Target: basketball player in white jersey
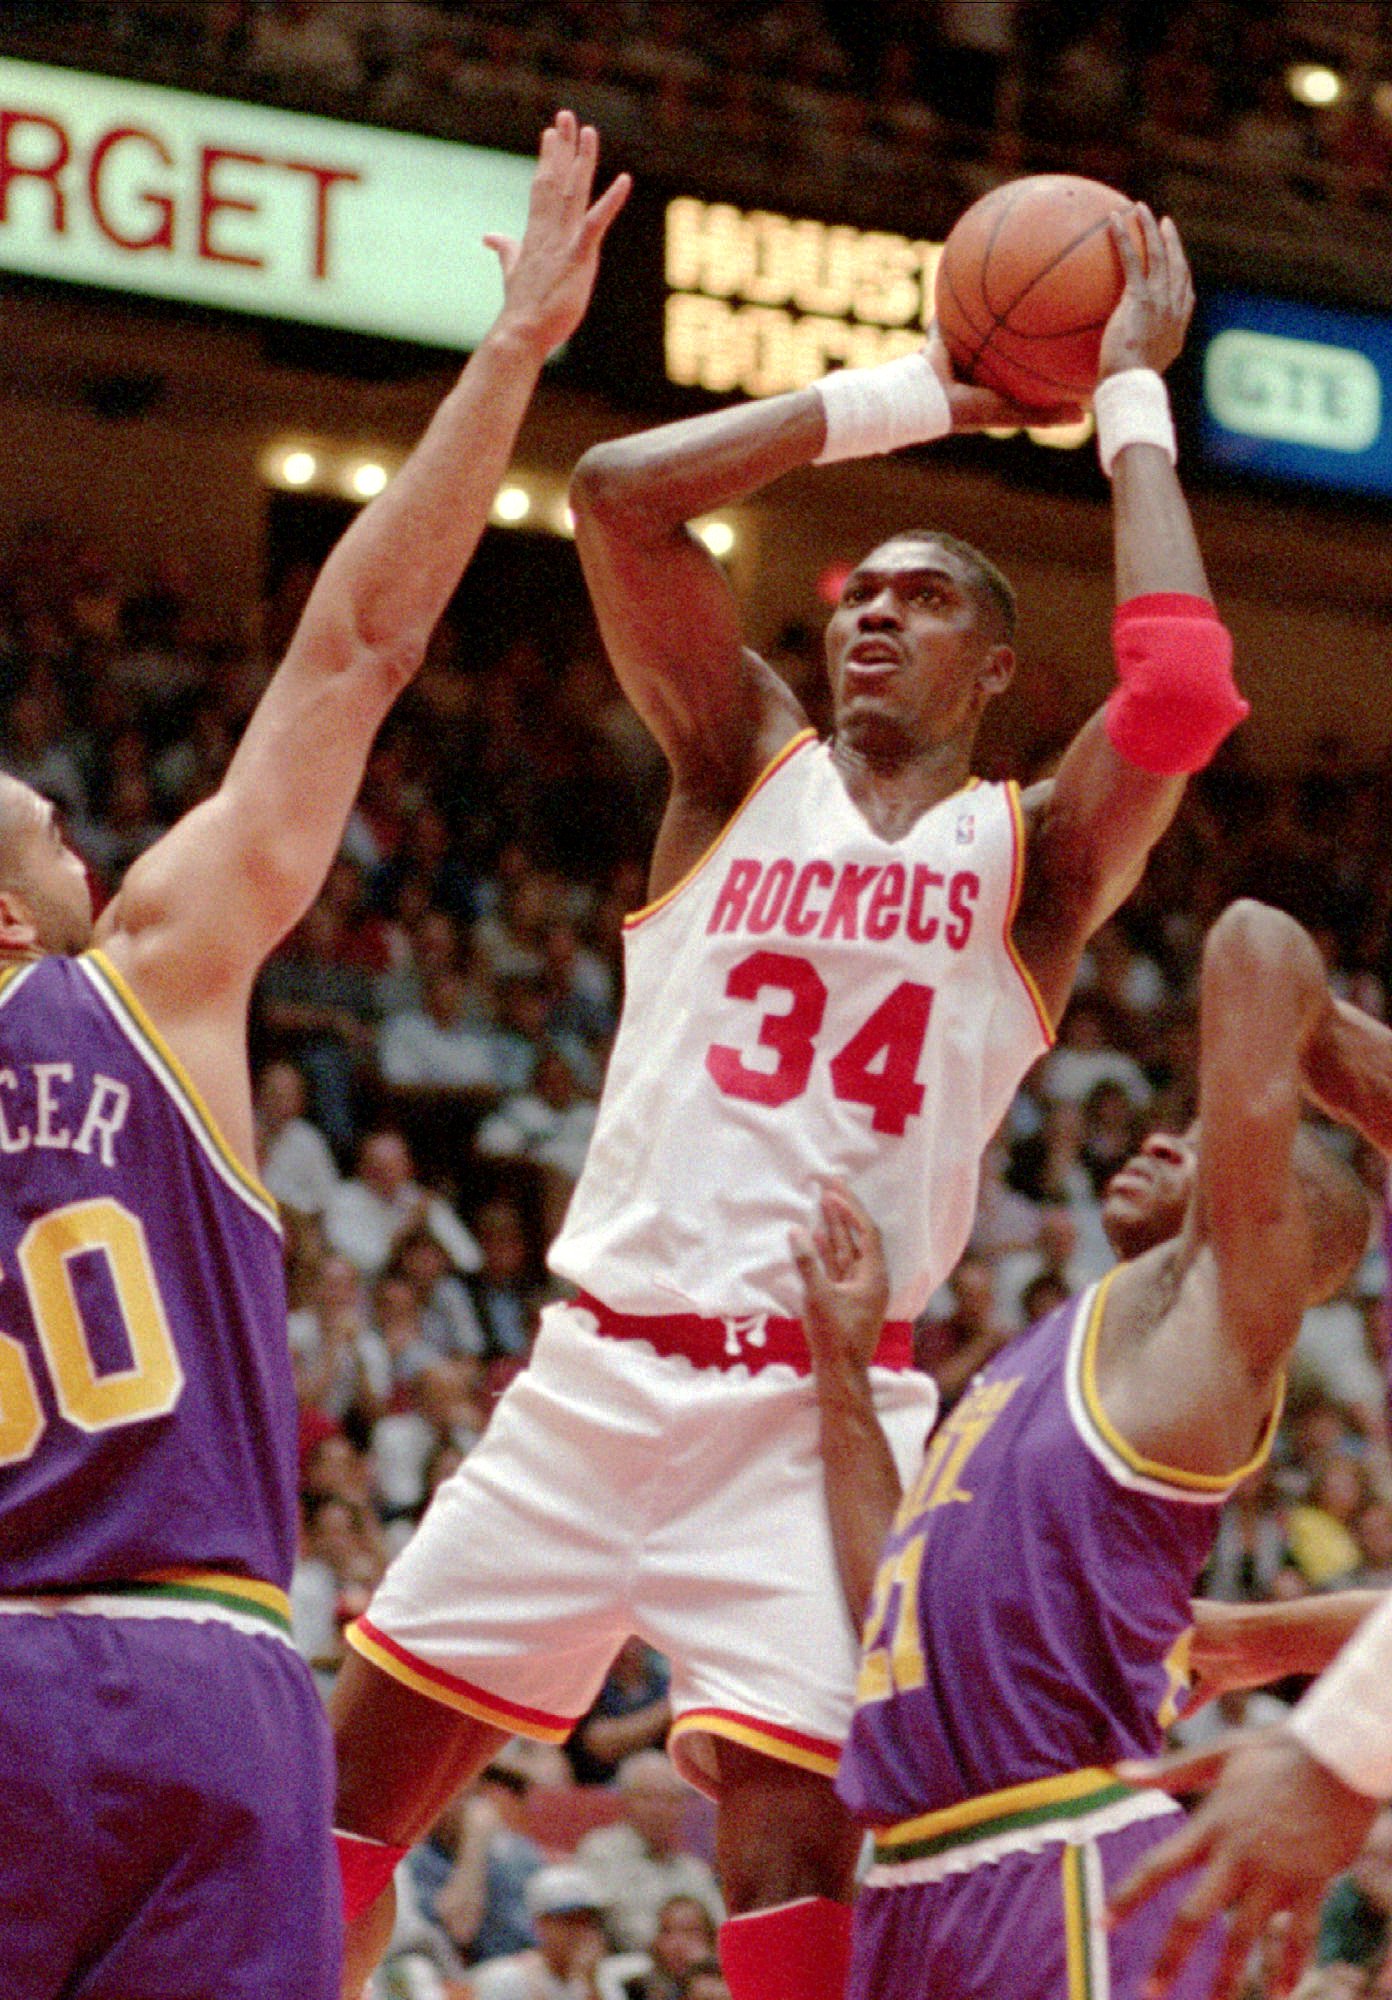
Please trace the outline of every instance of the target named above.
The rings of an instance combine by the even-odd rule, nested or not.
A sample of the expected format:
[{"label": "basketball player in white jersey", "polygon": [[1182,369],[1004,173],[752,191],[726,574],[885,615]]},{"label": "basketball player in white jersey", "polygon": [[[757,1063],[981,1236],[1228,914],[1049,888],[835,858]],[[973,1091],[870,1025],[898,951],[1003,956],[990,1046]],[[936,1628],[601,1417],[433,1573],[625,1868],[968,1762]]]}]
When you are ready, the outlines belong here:
[{"label": "basketball player in white jersey", "polygon": [[986,559],[945,533],[907,533],[874,550],[851,574],[826,634],[836,728],[819,744],[785,683],[743,645],[725,577],[685,523],[797,467],[1011,420],[997,397],[953,381],[937,341],[921,354],[591,451],[574,481],[578,548],[619,681],[667,753],[673,786],[651,869],[649,906],[628,921],[625,1009],[588,1162],[550,1261],[579,1297],[547,1312],[534,1357],[358,1623],[335,1700],[340,1828],[359,1839],[364,1885],[349,1960],[360,1971],[387,1919],[371,1898],[450,1793],[512,1731],[560,1739],[586,1710],[624,1636],[636,1631],[672,1660],[673,1757],[718,1803],[718,1864],[731,1913],[720,1947],[735,2000],[830,2000],[842,1992],[856,1836],[836,1804],[831,1783],[850,1714],[856,1645],[840,1601],[819,1481],[816,1408],[788,1238],[819,1175],[851,1180],[883,1225],[894,1289],[875,1382],[902,1471],[918,1459],[934,1409],[931,1384],[906,1370],[909,1323],[958,1259],[971,1227],[980,1155],[1024,1072],[1048,1047],[1086,939],[1123,901],[1176,808],[1184,784],[1244,713],[1177,479],[1163,370],[1179,352],[1194,297],[1177,233],[1139,209],[1145,263],[1118,226],[1127,289],[1103,337],[1098,440],[1114,485],[1119,689],[1069,749],[1056,779],[1029,792],[971,781],[968,762],[981,712],[1012,676],[1013,594]]}]

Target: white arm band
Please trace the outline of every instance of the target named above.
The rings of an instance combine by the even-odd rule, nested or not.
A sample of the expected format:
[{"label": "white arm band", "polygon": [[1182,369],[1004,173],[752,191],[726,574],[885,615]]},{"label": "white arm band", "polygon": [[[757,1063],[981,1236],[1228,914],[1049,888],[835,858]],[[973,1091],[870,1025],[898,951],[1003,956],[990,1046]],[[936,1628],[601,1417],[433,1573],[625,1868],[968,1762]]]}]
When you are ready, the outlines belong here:
[{"label": "white arm band", "polygon": [[911,444],[931,441],[949,434],[953,425],[946,391],[924,353],[917,351],[870,367],[838,369],[812,384],[823,404],[827,438],[815,463],[822,464],[889,452]]},{"label": "white arm band", "polygon": [[1100,461],[1104,472],[1110,477],[1116,455],[1129,444],[1146,443],[1157,445],[1166,452],[1172,465],[1177,462],[1177,444],[1166,385],[1157,371],[1138,367],[1101,379],[1094,392],[1093,401]]},{"label": "white arm band", "polygon": [[1391,1595],[1373,1613],[1296,1706],[1288,1726],[1309,1753],[1353,1789],[1373,1798],[1392,1799],[1392,1599]]}]

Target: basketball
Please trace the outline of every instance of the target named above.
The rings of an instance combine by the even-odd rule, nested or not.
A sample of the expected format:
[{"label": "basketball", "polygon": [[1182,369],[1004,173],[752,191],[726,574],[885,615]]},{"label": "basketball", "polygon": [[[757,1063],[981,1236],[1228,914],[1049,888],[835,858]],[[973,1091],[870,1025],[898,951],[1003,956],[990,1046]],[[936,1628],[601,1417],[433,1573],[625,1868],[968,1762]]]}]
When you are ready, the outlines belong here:
[{"label": "basketball", "polygon": [[995,390],[1018,404],[1037,408],[1087,399],[1095,386],[1102,331],[1124,288],[1123,266],[1107,225],[1112,212],[1131,206],[1127,196],[1097,181],[1072,175],[1042,174],[1005,182],[974,203],[954,225],[945,243],[936,276],[935,304],[938,323],[958,377]]}]

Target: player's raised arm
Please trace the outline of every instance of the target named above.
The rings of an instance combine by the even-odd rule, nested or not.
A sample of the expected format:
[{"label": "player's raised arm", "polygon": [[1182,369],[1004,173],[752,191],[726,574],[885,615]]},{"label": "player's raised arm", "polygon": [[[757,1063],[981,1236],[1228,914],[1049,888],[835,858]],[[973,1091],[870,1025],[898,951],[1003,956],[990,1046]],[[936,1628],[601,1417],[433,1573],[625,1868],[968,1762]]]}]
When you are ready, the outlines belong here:
[{"label": "player's raised arm", "polygon": [[1134,213],[1145,247],[1143,258],[1122,216],[1109,225],[1126,273],[1125,291],[1104,332],[1095,404],[1100,455],[1112,482],[1117,610],[1112,633],[1120,683],[1103,710],[1092,717],[1067,751],[1055,780],[1027,794],[1028,866],[1014,936],[1055,1019],[1065,1003],[1086,938],[1127,898],[1178,805],[1186,776],[1202,768],[1247,710],[1231,678],[1231,640],[1217,617],[1174,462],[1174,436],[1162,374],[1180,351],[1193,307],[1192,281],[1176,229],[1139,204]]},{"label": "player's raised arm", "polygon": [[880,1234],[869,1216],[843,1187],[824,1189],[816,1232],[793,1231],[792,1248],[804,1293],[803,1323],[813,1363],[818,1403],[824,1487],[842,1589],[853,1625],[859,1631],[868,1607],[884,1544],[902,1493],[897,1468],[875,1411],[868,1367],[883,1325],[889,1291]]},{"label": "player's raised arm", "polygon": [[789,689],[743,642],[736,604],[722,568],[687,524],[802,467],[883,453],[957,432],[1070,418],[1077,411],[1022,411],[991,390],[955,381],[939,338],[917,352],[865,369],[839,370],[808,388],[682,421],[592,448],[579,462],[572,485],[577,544],[601,632],[619,680],[665,752],[686,817],[682,854],[658,857],[657,867],[675,874],[702,849],[766,763],[806,720]]},{"label": "player's raised arm", "polygon": [[542,139],[523,242],[489,238],[503,265],[505,301],[497,319],[398,475],[355,521],[324,565],[287,653],[247,728],[218,793],[187,816],[133,866],[103,921],[101,936],[166,1027],[198,1013],[209,1001],[242,1005],[259,964],[309,905],[333,860],[375,733],[392,703],[419,667],[430,635],[476,547],[543,363],[577,325],[589,301],[604,233],[628,192],[624,176],[591,205],[597,135],[562,111]]},{"label": "player's raised arm", "polygon": [[[1200,1226],[1217,1259],[1222,1330],[1241,1346],[1249,1368],[1262,1370],[1282,1363],[1309,1293],[1312,1257],[1311,1228],[1295,1155],[1303,1104],[1301,1059],[1329,1000],[1325,968],[1313,941],[1294,919],[1268,906],[1245,899],[1228,907],[1208,934],[1202,961],[1200,1008],[1198,1186]],[[1311,1154],[1319,1150],[1307,1133],[1303,1140]]]}]

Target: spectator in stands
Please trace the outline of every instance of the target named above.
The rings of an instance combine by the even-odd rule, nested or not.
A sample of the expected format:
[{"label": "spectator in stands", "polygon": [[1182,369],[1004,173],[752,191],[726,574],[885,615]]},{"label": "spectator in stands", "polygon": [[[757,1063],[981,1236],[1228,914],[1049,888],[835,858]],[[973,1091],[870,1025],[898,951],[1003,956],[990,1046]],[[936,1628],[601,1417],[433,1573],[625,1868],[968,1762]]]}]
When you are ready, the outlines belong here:
[{"label": "spectator in stands", "polygon": [[299,1402],[325,1414],[336,1426],[349,1422],[364,1437],[390,1397],[392,1385],[391,1358],[371,1321],[360,1275],[348,1259],[333,1253],[321,1261],[310,1301],[289,1314],[288,1331]]},{"label": "spectator in stands", "polygon": [[1307,1585],[1317,1590],[1350,1583],[1359,1568],[1360,1550],[1351,1526],[1369,1496],[1365,1478],[1357,1463],[1341,1451],[1331,1454],[1318,1469],[1308,1499],[1290,1507],[1285,1521],[1289,1556]]},{"label": "spectator in stands", "polygon": [[688,1969],[679,1986],[679,2000],[731,2000],[730,1992],[717,1958],[712,1957],[700,1961]]},{"label": "spectator in stands", "polygon": [[303,1546],[293,1573],[290,1594],[296,1641],[319,1675],[330,1675],[342,1661],[342,1627],[362,1613],[387,1564],[389,1552],[372,1507],[331,1495],[309,1495],[303,1503]]},{"label": "spectator in stands", "polygon": [[1042,1276],[1065,1288],[1065,1296],[1074,1296],[1100,1273],[1083,1269],[1078,1254],[1078,1226],[1072,1211],[1061,1205],[1041,1207],[1035,1242],[1031,1248],[1000,1259],[996,1279],[1001,1322],[1013,1332],[1028,1323],[1025,1318],[1024,1293]]},{"label": "spectator in stands", "polygon": [[576,1858],[596,1882],[609,1933],[619,1950],[647,1951],[655,1935],[659,1910],[670,1895],[686,1894],[702,1903],[718,1925],[725,1913],[711,1866],[684,1846],[683,1827],[689,1791],[664,1752],[650,1748],[625,1759],[616,1778],[626,1814],[621,1822],[587,1833],[576,1847]]},{"label": "spectator in stands", "polygon": [[557,1228],[583,1166],[597,1116],[597,1105],[584,1089],[572,1058],[562,1046],[552,1041],[540,1049],[531,1088],[508,1097],[480,1126],[476,1139],[477,1151],[485,1158],[522,1158],[533,1162],[544,1171],[547,1235]]},{"label": "spectator in stands", "polygon": [[386,1267],[400,1238],[423,1225],[444,1249],[455,1272],[478,1271],[482,1261],[478,1243],[444,1199],[416,1185],[410,1150],[400,1130],[382,1126],[365,1135],[359,1144],[356,1176],[339,1184],[325,1211],[325,1226],[329,1242],[367,1276],[374,1276]]},{"label": "spectator in stands", "polygon": [[486,1353],[487,1340],[465,1285],[454,1272],[448,1254],[428,1229],[416,1226],[397,1239],[388,1271],[403,1278],[412,1288],[419,1307],[422,1338],[443,1358],[480,1357]]},{"label": "spectator in stands", "polygon": [[988,1259],[970,1252],[959,1261],[947,1284],[953,1308],[945,1318],[920,1320],[914,1328],[914,1363],[937,1381],[943,1410],[951,1409],[975,1373],[1011,1338],[1011,1331],[998,1312],[994,1268]]},{"label": "spectator in stands", "polygon": [[1061,1023],[1058,1044],[1043,1063],[1042,1090],[1050,1101],[1081,1104],[1099,1082],[1106,1080],[1118,1083],[1139,1112],[1150,1104],[1150,1085],[1136,1060],[1121,1047],[1125,1026],[1119,1026],[1108,1003],[1098,995],[1087,993],[1074,996]]},{"label": "spectator in stands", "polygon": [[616,1656],[598,1696],[586,1716],[576,1725],[564,1749],[576,1781],[583,1786],[611,1784],[626,1759],[644,1749],[662,1748],[672,1719],[669,1697],[670,1674],[665,1659],[635,1635],[629,1638]]},{"label": "spectator in stands", "polygon": [[52,677],[35,675],[11,702],[5,718],[3,741],[6,772],[54,802],[70,822],[82,823],[87,817],[87,801],[80,770],[65,740],[67,721],[60,691]]},{"label": "spectator in stands", "polygon": [[534,1872],[527,1885],[525,1899],[537,1938],[537,1946],[519,1953],[489,1960],[470,1971],[468,1990],[475,2000],[600,2000],[594,1974],[607,1949],[599,1888],[579,1865],[557,1864]]},{"label": "spectator in stands", "polygon": [[472,1359],[445,1360],[433,1357],[410,1372],[388,1410],[373,1427],[371,1444],[375,1496],[382,1513],[400,1529],[393,1542],[400,1547],[408,1537],[410,1523],[418,1520],[432,1492],[432,1472],[438,1472],[439,1454],[446,1448],[463,1459],[486,1428],[490,1408],[481,1365]]},{"label": "spectator in stands", "polygon": [[534,1276],[534,1254],[521,1211],[513,1201],[501,1196],[487,1202],[473,1218],[479,1253],[479,1267],[465,1279],[473,1309],[486,1338],[486,1359],[521,1361],[530,1353],[546,1288]]},{"label": "spectator in stands", "polygon": [[268,82],[277,84],[300,96],[325,91],[331,96],[347,96],[361,89],[364,75],[357,44],[348,19],[319,0],[272,0],[252,10],[250,39],[247,54],[248,68]]},{"label": "spectator in stands", "polygon": [[446,967],[432,972],[422,980],[421,1007],[391,1016],[383,1023],[378,1046],[378,1066],[383,1079],[392,1086],[441,1090],[498,1091],[502,1081],[496,1059],[492,1030],[479,1024],[471,1006],[471,990],[463,971]]},{"label": "spectator in stands", "polygon": [[528,1759],[507,1744],[453,1805],[449,1866],[441,1876],[438,1861],[432,1863],[433,1893],[426,1905],[469,1963],[476,1963],[525,1951],[538,1942],[526,1898],[527,1885],[545,1864],[544,1854],[527,1830],[528,1799],[534,1782]]},{"label": "spectator in stands", "polygon": [[543,978],[549,1002],[548,1028],[552,1035],[569,1034],[586,1043],[602,1042],[612,1035],[615,1025],[613,981],[605,961],[581,943],[574,924],[568,917],[555,918],[544,927],[540,940]]},{"label": "spectator in stands", "polygon": [[1215,1541],[1202,1582],[1202,1595],[1230,1602],[1260,1602],[1270,1597],[1286,1559],[1286,1544],[1282,1502],[1269,1466],[1246,1480],[1223,1509]]},{"label": "spectator in stands", "polygon": [[331,1151],[321,1131],[306,1118],[307,1092],[303,1073],[289,1060],[268,1062],[257,1078],[254,1100],[255,1137],[261,1180],[281,1205],[311,1216],[322,1216],[339,1181],[339,1173]]},{"label": "spectator in stands", "polygon": [[266,965],[257,986],[260,1025],[284,1053],[291,1054],[310,1080],[315,1120],[335,1147],[346,1150],[353,1141],[357,1080],[360,1067],[371,1060],[375,1047],[375,996],[370,973],[339,958],[339,919],[333,906],[321,897]]},{"label": "spectator in stands", "polygon": [[710,1962],[716,1955],[716,1928],[709,1909],[697,1898],[680,1894],[667,1898],[658,1912],[657,1925],[650,1948],[646,1952],[614,1954],[600,1963],[595,1979],[602,2000],[679,2000],[683,1980],[695,1965]]},{"label": "spectator in stands", "polygon": [[381,1018],[423,1009],[424,986],[433,973],[464,968],[468,982],[468,1018],[482,1027],[492,1018],[492,1000],[487,987],[470,972],[460,926],[447,911],[427,905],[407,922],[398,898],[390,905],[399,913],[389,930],[391,941],[391,962],[376,982],[376,999]]}]

